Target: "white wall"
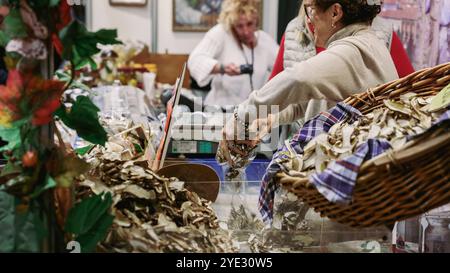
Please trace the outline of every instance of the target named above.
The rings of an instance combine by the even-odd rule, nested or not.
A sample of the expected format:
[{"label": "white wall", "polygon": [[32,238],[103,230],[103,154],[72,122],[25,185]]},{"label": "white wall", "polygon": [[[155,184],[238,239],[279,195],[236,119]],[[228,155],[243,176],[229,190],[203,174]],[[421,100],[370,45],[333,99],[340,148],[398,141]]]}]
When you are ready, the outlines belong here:
[{"label": "white wall", "polygon": [[[125,7],[109,6],[109,0],[90,0],[90,10],[89,23],[91,30],[97,30],[101,28],[117,28],[119,38],[123,40],[139,40],[151,46],[153,37],[152,38],[151,17],[151,1],[158,1],[158,34],[156,40],[158,53],[162,53],[166,52],[174,54],[189,54],[200,41],[205,33],[191,32],[172,32],[172,0],[148,0],[147,7]],[[264,0],[263,29],[271,35],[275,40],[277,33],[278,11],[278,0]]]},{"label": "white wall", "polygon": [[[89,17],[90,21],[89,23],[91,30],[95,31],[102,28],[114,28],[118,29],[118,37],[123,40],[128,40],[141,41],[151,46],[151,18],[150,3],[145,7],[136,7],[112,6],[109,4],[109,0],[90,0],[91,13]],[[161,2],[169,2],[168,0],[164,0]]]},{"label": "white wall", "polygon": [[[167,51],[170,53],[179,54],[189,54],[200,41],[204,35],[204,33],[187,32],[172,32],[172,10],[173,0],[158,0],[158,38],[157,42],[158,46],[158,52],[163,53]],[[278,12],[278,0],[264,0],[264,16],[263,29],[270,34],[276,39],[277,32]]]},{"label": "white wall", "polygon": [[188,32],[172,32],[172,12],[173,0],[155,0],[159,2],[158,3],[158,36],[157,41],[158,47],[158,52],[161,53],[167,52],[173,54],[186,54],[190,53],[197,44],[203,37],[204,33]]}]

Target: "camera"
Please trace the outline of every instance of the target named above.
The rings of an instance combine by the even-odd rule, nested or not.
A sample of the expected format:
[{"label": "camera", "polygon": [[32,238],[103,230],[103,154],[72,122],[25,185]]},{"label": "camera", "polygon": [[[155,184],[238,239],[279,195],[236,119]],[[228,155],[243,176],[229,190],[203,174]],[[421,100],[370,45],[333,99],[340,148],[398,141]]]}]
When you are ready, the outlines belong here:
[{"label": "camera", "polygon": [[253,67],[254,66],[250,64],[240,65],[240,70],[241,74],[248,74],[252,75],[254,71]]}]

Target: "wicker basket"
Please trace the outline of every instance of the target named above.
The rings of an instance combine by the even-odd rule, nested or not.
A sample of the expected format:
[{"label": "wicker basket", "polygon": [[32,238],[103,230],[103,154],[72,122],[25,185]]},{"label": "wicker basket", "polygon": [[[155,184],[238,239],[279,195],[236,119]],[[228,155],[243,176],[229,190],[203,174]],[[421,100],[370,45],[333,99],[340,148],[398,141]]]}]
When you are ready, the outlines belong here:
[{"label": "wicker basket", "polygon": [[[277,181],[297,196],[322,216],[353,227],[393,226],[395,222],[419,215],[450,202],[450,131],[441,128],[410,142],[399,150],[387,152],[371,160],[364,163],[360,170],[352,201],[349,205],[337,205],[326,200],[307,179],[299,179],[280,172],[276,177]],[[436,94],[450,83],[450,62],[436,67],[419,71],[409,76],[375,88],[349,98],[345,102],[351,105],[366,114],[383,105],[383,100],[389,98],[394,99],[407,92],[414,92],[422,96],[426,96]]]}]

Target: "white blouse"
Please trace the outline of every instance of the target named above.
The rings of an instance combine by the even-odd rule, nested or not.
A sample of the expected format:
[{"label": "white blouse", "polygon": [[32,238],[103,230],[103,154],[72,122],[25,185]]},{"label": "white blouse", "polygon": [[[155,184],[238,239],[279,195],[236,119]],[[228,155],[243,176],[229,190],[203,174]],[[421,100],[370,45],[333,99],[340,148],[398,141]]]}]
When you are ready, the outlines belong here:
[{"label": "white blouse", "polygon": [[[246,100],[252,91],[250,77],[248,74],[236,76],[231,76],[211,73],[217,63],[225,65],[232,63],[238,66],[252,62],[252,53],[250,48],[242,44],[243,50],[234,37],[231,32],[226,31],[223,25],[219,24],[207,32],[205,36],[190,55],[188,62],[188,67],[192,76],[200,86],[206,86],[212,79],[211,89],[204,102],[205,105],[215,105],[224,106],[237,105]],[[260,89],[267,81],[273,68],[278,50],[278,46],[274,39],[268,34],[262,31],[257,31],[257,45],[254,50],[254,72],[252,78],[254,91]]]}]

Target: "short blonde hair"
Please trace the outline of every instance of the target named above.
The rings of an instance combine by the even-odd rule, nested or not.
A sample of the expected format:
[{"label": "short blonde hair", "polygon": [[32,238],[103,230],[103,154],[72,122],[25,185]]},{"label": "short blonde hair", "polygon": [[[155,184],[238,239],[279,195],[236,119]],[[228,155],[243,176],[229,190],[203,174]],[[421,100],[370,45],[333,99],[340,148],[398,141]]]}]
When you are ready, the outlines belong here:
[{"label": "short blonde hair", "polygon": [[221,11],[218,21],[219,23],[224,25],[227,30],[230,30],[234,24],[238,21],[240,15],[244,15],[248,17],[255,15],[259,21],[259,10],[261,6],[261,0],[224,0],[222,4]]}]

